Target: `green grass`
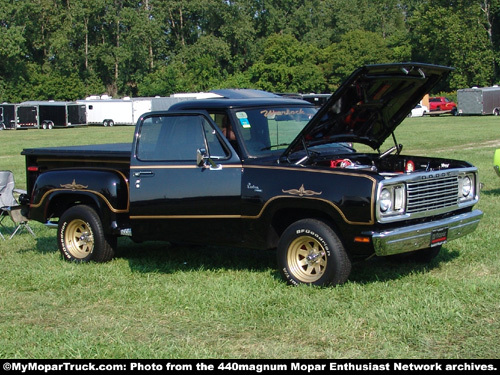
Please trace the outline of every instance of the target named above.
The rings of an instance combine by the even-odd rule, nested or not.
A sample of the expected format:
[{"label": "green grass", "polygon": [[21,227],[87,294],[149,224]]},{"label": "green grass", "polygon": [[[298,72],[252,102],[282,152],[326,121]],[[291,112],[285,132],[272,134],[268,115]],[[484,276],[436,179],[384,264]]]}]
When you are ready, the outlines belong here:
[{"label": "green grass", "polygon": [[[274,252],[204,247],[177,247],[155,242],[135,244],[125,238],[119,239],[119,254],[113,261],[103,264],[74,264],[63,261],[57,251],[55,231],[36,223],[31,224],[37,234],[36,239],[25,233],[10,240],[0,242],[0,358],[498,358],[500,345],[500,272],[499,243],[500,179],[491,167],[494,149],[500,146],[500,119],[496,117],[443,117],[409,118],[397,130],[397,140],[405,146],[403,153],[465,159],[478,166],[484,187],[478,207],[486,213],[477,231],[467,237],[447,243],[438,257],[430,265],[398,264],[381,258],[355,264],[349,282],[335,288],[289,287],[281,280],[277,272]],[[25,182],[23,157],[18,154],[26,147],[118,142],[131,141],[133,134],[133,127],[90,128],[0,132],[2,143],[0,169],[10,169],[15,173],[17,186],[22,188]]]}]

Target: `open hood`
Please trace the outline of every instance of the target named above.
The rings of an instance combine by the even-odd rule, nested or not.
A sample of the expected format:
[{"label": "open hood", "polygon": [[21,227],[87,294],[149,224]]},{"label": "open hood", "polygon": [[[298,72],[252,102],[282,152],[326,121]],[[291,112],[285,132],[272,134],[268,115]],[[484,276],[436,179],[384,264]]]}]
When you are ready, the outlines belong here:
[{"label": "open hood", "polygon": [[299,134],[286,150],[283,156],[287,156],[292,153],[310,146],[335,142],[354,142],[366,144],[377,150],[414,107],[437,83],[448,76],[452,69],[448,67],[417,63],[398,63],[396,64],[368,65],[357,69],[339,88],[320,109]]}]

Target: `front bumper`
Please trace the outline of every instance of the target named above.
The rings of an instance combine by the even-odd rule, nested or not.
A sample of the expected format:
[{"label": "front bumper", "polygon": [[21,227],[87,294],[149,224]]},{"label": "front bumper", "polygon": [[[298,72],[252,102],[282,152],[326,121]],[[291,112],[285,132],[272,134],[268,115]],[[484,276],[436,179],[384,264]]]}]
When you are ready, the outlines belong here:
[{"label": "front bumper", "polygon": [[414,251],[439,245],[446,242],[466,235],[472,232],[476,229],[484,213],[479,210],[473,210],[473,211],[444,219],[427,223],[414,225],[381,232],[371,232],[372,240],[376,256],[385,256]]}]

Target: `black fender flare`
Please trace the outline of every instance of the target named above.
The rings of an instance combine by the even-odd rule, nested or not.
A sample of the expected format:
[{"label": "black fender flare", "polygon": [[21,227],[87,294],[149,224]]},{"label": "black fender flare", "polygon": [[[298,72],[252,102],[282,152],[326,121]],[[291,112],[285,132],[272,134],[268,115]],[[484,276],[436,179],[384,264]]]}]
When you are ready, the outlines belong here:
[{"label": "black fender flare", "polygon": [[113,220],[120,214],[129,214],[129,193],[128,179],[121,171],[110,169],[83,169],[62,169],[52,170],[42,173],[36,180],[31,197],[29,218],[44,223],[55,217],[59,217],[67,208],[79,204],[89,204],[95,207],[103,222],[105,230],[109,229]]}]

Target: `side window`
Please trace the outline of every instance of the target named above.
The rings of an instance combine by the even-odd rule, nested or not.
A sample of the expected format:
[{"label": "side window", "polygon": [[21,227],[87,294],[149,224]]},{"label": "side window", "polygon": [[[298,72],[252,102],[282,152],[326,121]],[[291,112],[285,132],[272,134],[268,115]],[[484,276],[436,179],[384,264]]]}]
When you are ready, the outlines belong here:
[{"label": "side window", "polygon": [[224,149],[220,143],[214,130],[203,116],[197,115],[178,115],[174,116],[152,116],[144,119],[139,132],[139,138],[136,150],[137,158],[142,161],[196,161],[197,154],[197,150],[201,148],[208,148],[211,156],[222,158],[227,157],[228,153]]},{"label": "side window", "polygon": [[136,149],[136,155],[139,160],[147,161],[148,160],[155,160],[154,155],[159,134],[163,125],[162,117],[149,117],[144,119],[141,125],[137,142]]},{"label": "side window", "polygon": [[[231,123],[231,122],[227,113],[221,113],[215,112],[210,114],[212,119],[217,125],[220,130],[224,136],[230,143],[237,153],[238,153],[239,148],[238,144],[236,140],[236,135]],[[229,153],[226,149],[226,156],[229,156]]]},{"label": "side window", "polygon": [[213,127],[204,119],[203,122],[203,127],[210,157],[217,159],[223,159],[229,157],[229,151],[223,145],[220,141],[218,137],[217,133]]},{"label": "side window", "polygon": [[137,159],[144,161],[195,161],[197,149],[205,147],[202,126],[202,117],[195,115],[188,115],[184,116],[155,116],[147,117],[143,122],[141,126],[137,148]]}]

